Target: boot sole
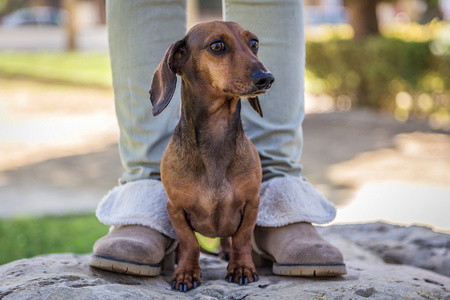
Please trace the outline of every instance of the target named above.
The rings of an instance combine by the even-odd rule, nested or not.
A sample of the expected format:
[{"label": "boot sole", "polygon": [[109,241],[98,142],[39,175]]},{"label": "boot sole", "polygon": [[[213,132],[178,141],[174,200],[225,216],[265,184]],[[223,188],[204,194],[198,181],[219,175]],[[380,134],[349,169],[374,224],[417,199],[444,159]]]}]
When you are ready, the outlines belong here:
[{"label": "boot sole", "polygon": [[90,262],[90,266],[104,270],[110,271],[123,274],[135,275],[142,276],[157,276],[161,274],[161,264],[148,264],[142,263],[121,259],[116,258],[103,255],[93,255]]},{"label": "boot sole", "polygon": [[273,258],[268,255],[262,255],[258,254],[254,251],[252,251],[252,258],[254,263],[256,267],[263,268],[272,267],[272,273],[276,275],[287,276],[302,276],[306,277],[339,276],[347,274],[346,267],[345,263],[310,263],[298,264],[278,263],[274,262]]},{"label": "boot sole", "polygon": [[346,267],[344,263],[333,263],[299,264],[285,264],[273,263],[272,272],[277,275],[288,276],[303,276],[307,277],[324,276],[339,276],[347,274]]}]

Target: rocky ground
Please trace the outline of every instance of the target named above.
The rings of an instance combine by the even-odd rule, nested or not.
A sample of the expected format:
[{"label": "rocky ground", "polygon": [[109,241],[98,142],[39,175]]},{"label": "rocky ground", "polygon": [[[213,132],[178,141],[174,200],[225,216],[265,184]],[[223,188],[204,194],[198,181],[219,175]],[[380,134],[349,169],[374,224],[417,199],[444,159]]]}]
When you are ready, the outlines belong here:
[{"label": "rocky ground", "polygon": [[450,265],[450,235],[434,232],[428,228],[416,226],[403,227],[379,223],[374,224],[334,226],[319,228],[324,237],[342,249],[347,266],[348,275],[332,278],[307,278],[274,276],[269,269],[259,269],[261,280],[244,287],[228,283],[224,280],[226,272],[226,263],[213,256],[202,255],[201,262],[203,281],[201,286],[185,294],[170,289],[170,271],[165,271],[161,277],[149,278],[117,274],[88,267],[89,255],[54,254],[16,261],[0,267],[0,299],[150,299],[347,299],[450,299],[450,278],[442,274],[449,275]]}]

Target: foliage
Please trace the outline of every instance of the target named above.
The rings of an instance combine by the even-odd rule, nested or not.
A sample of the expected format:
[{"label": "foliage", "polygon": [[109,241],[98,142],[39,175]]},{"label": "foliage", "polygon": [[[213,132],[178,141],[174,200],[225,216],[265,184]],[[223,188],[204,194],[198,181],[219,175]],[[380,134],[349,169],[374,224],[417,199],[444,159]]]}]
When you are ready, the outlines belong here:
[{"label": "foliage", "polygon": [[321,24],[317,26],[307,26],[305,29],[305,36],[306,40],[312,42],[312,41],[317,42],[326,42],[330,40],[348,40],[354,38],[354,33],[353,29],[350,24],[341,23],[343,24]]},{"label": "foliage", "polygon": [[18,9],[26,6],[28,1],[26,0],[0,0],[0,21],[2,17]]},{"label": "foliage", "polygon": [[406,41],[414,41],[419,42],[439,40],[448,40],[448,35],[450,28],[450,23],[438,21],[439,20],[435,19],[430,22],[424,25],[417,23],[413,22],[404,24],[400,23],[393,23],[383,24],[380,26],[380,30],[383,36],[389,38],[395,38],[400,39]]},{"label": "foliage", "polygon": [[398,120],[405,121],[412,115],[418,116],[439,115],[440,120],[450,124],[450,68],[450,52],[444,49],[438,56],[432,52],[434,41],[415,42],[378,36],[360,40],[330,40],[326,42],[307,42],[306,49],[307,88],[310,93],[326,93],[337,99],[343,95],[350,97],[353,105],[384,109],[394,111]]},{"label": "foliage", "polygon": [[111,74],[108,54],[100,52],[0,52],[0,76],[12,78],[17,77],[31,78],[35,80],[48,81],[69,84],[98,86],[107,87],[111,87]]},{"label": "foliage", "polygon": [[92,252],[93,245],[97,239],[108,233],[108,226],[101,224],[93,214],[91,215],[57,217],[44,217],[40,218],[34,217],[20,218],[0,220],[0,264],[23,258],[27,258],[42,254],[70,252],[73,253],[87,253]]}]

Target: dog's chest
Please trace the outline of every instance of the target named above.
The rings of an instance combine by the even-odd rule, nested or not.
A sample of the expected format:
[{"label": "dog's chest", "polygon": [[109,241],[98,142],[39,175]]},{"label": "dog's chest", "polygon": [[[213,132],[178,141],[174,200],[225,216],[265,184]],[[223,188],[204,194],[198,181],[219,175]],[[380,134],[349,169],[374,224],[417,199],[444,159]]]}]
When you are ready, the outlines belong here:
[{"label": "dog's chest", "polygon": [[194,205],[186,208],[187,217],[194,230],[202,234],[213,237],[225,237],[233,235],[237,230],[241,221],[244,206],[244,202],[239,200],[237,195],[234,193],[235,189],[230,183],[224,182],[222,186],[217,188],[208,187],[207,185],[202,185],[197,191],[197,196]]},{"label": "dog's chest", "polygon": [[163,179],[170,201],[182,207],[186,215],[187,220],[193,230],[207,236],[216,237],[228,237],[233,235],[238,229],[241,223],[246,203],[249,199],[253,199],[259,188],[260,180],[260,165],[256,151],[252,152],[251,144],[245,137],[233,147],[216,147],[214,143],[209,145],[208,149],[193,147],[176,136],[166,151],[170,155],[166,155],[163,159]]}]

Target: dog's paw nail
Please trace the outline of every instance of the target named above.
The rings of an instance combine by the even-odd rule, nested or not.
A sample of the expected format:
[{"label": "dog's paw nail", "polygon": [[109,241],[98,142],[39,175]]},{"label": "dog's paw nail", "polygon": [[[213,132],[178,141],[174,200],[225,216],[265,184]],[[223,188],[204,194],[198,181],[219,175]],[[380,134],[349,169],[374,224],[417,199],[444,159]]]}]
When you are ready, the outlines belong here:
[{"label": "dog's paw nail", "polygon": [[242,277],[239,277],[239,285],[243,285],[243,281]]},{"label": "dog's paw nail", "polygon": [[175,289],[176,284],[176,280],[175,279],[172,283],[172,289]]},{"label": "dog's paw nail", "polygon": [[193,288],[195,289],[197,286],[197,282],[195,279],[193,282]]},{"label": "dog's paw nail", "polygon": [[231,283],[232,281],[232,276],[231,274],[228,278],[228,282]]},{"label": "dog's paw nail", "polygon": [[183,288],[183,292],[187,292],[187,288],[188,288],[187,284],[184,284]]},{"label": "dog's paw nail", "polygon": [[248,277],[245,277],[244,281],[244,285],[247,285],[249,281]]},{"label": "dog's paw nail", "polygon": [[182,292],[183,290],[183,285],[181,284],[179,284],[179,291]]},{"label": "dog's paw nail", "polygon": [[258,280],[258,276],[255,274],[253,274],[254,283],[255,282],[259,281]]}]

